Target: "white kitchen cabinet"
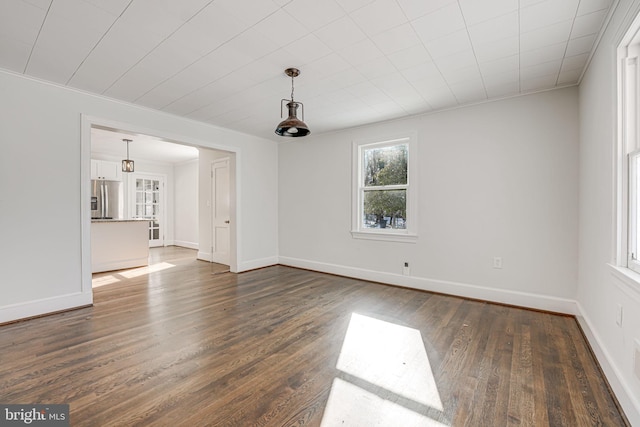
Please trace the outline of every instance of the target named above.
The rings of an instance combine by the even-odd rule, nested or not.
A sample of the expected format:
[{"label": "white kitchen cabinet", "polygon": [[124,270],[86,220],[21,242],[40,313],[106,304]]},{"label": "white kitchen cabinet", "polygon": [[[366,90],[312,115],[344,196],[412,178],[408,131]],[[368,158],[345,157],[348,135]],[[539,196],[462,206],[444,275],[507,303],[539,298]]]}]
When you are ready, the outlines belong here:
[{"label": "white kitchen cabinet", "polygon": [[143,266],[149,265],[148,221],[144,220],[92,220],[91,225],[91,264],[93,273]]},{"label": "white kitchen cabinet", "polygon": [[106,161],[101,160],[97,160],[91,159],[91,179],[96,179],[113,180],[122,181],[122,175],[121,166],[119,162]]}]

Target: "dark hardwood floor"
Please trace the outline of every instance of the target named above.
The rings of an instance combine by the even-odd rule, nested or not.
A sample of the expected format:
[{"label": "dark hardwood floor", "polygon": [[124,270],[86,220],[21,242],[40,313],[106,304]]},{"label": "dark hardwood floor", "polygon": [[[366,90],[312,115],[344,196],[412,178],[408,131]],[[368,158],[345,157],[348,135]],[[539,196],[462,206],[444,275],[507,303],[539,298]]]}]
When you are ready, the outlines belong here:
[{"label": "dark hardwood floor", "polygon": [[0,403],[70,403],[71,426],[299,426],[303,425],[348,426],[626,426],[574,318],[393,287],[279,266],[238,274],[224,273],[226,267],[195,260],[195,251],[170,247],[153,249],[151,267],[94,275],[95,306],[0,327]]}]

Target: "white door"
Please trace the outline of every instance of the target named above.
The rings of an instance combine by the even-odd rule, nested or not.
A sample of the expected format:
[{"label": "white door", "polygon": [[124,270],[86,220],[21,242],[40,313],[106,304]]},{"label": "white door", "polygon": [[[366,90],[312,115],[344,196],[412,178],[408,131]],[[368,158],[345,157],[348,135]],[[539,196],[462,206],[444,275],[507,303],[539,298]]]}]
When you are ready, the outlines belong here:
[{"label": "white door", "polygon": [[230,259],[230,199],[229,176],[229,158],[218,160],[212,164],[212,173],[211,171],[212,182],[212,261],[221,264],[229,265]]},{"label": "white door", "polygon": [[164,177],[159,176],[136,174],[135,179],[135,186],[132,218],[143,218],[149,220],[149,247],[155,247],[164,246],[164,219],[163,210],[165,195],[165,190]]}]

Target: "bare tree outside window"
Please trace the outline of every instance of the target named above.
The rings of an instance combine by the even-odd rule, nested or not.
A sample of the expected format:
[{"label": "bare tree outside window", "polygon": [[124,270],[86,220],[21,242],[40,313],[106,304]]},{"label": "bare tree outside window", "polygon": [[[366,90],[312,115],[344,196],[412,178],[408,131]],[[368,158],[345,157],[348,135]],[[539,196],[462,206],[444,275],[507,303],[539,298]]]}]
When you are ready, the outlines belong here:
[{"label": "bare tree outside window", "polygon": [[365,149],[363,153],[363,181],[364,186],[363,209],[363,224],[365,228],[377,228],[406,229],[406,217],[407,203],[406,199],[408,178],[408,144],[403,144]]}]

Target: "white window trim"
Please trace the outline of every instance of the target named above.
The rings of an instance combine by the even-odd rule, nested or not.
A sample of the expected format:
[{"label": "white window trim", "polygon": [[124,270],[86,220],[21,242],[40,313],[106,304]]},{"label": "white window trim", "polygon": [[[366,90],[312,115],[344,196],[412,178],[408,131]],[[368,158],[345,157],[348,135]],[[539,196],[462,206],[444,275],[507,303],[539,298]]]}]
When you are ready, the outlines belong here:
[{"label": "white window trim", "polygon": [[[417,242],[418,236],[417,232],[418,228],[418,198],[417,147],[417,132],[385,138],[355,140],[352,144],[352,226],[351,233],[352,237],[358,239],[411,243]],[[360,183],[362,164],[362,148],[376,146],[381,147],[395,145],[406,141],[408,148],[408,153],[407,202],[407,228],[403,230],[391,229],[368,229],[361,227],[362,209],[363,203]],[[390,189],[395,186],[386,186]]]},{"label": "white window trim", "polygon": [[618,46],[617,55],[617,80],[618,98],[617,120],[618,130],[617,134],[616,175],[616,222],[615,226],[617,242],[612,268],[620,277],[624,276],[627,282],[634,281],[636,286],[640,286],[639,274],[640,270],[640,262],[632,259],[631,248],[631,232],[638,226],[632,216],[630,210],[634,206],[636,190],[633,174],[638,172],[631,168],[631,160],[638,155],[640,147],[639,117],[640,109],[640,17],[637,17],[632,24]]},{"label": "white window trim", "polygon": [[[632,166],[634,159],[640,158],[640,150],[636,150],[628,155],[628,165],[627,169],[628,173],[628,184],[629,190],[628,195],[628,225],[626,234],[628,241],[627,262],[627,267],[635,272],[640,273],[640,262],[638,258],[640,255],[638,252],[640,248],[638,246],[639,242],[636,242],[637,233],[631,233],[631,231],[636,230],[639,225],[636,219],[638,215],[636,211],[638,204],[637,196],[639,189],[637,185],[637,180],[639,171],[638,168]],[[634,247],[636,251],[635,255],[633,251]]]}]

